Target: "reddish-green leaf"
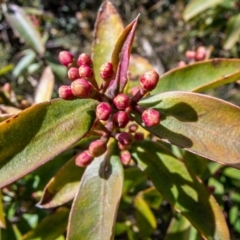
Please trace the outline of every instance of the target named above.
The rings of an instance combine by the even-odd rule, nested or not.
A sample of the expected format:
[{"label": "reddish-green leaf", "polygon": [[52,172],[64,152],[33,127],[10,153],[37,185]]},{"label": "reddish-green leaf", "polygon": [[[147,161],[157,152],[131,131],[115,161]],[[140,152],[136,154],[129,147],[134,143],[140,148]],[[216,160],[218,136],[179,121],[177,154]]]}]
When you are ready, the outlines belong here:
[{"label": "reddish-green leaf", "polygon": [[155,94],[168,91],[180,90],[187,91],[201,92],[209,89],[218,87],[228,83],[236,81],[240,79],[240,59],[212,59],[210,60],[196,63],[189,65],[185,67],[179,68],[174,69],[164,74],[161,78],[156,88],[152,92],[152,94]]},{"label": "reddish-green leaf", "polygon": [[100,85],[102,81],[99,74],[99,70],[102,64],[106,62],[110,62],[112,53],[115,45],[118,39],[124,28],[122,21],[119,15],[114,7],[110,1],[104,1],[101,6],[99,10],[97,18],[95,24],[94,39],[92,52],[92,56],[94,64],[94,70],[96,79],[98,84]]},{"label": "reddish-green leaf", "polygon": [[5,121],[0,124],[0,187],[1,187],[10,183],[38,167],[66,149],[79,140],[86,134],[91,127],[95,117],[95,108],[98,102],[88,99],[76,100],[72,101],[56,100],[35,105]]},{"label": "reddish-green leaf", "polygon": [[41,208],[50,208],[59,206],[73,199],[77,192],[79,184],[81,177],[84,172],[84,168],[77,167],[75,164],[75,157],[74,157],[68,161],[56,174],[49,182],[46,186],[43,192],[42,198],[38,204]]},{"label": "reddish-green leaf", "polygon": [[36,89],[34,100],[35,103],[38,103],[51,100],[52,95],[55,81],[55,78],[53,74],[52,70],[48,65],[44,70],[40,79],[38,85]]},{"label": "reddish-green leaf", "polygon": [[39,32],[33,24],[28,16],[24,11],[23,9],[16,5],[12,4],[4,4],[3,6],[4,10],[4,14],[8,22],[11,26],[15,32],[17,36],[21,37],[28,45],[38,53],[42,56],[45,51],[45,47]]},{"label": "reddish-green leaf", "polygon": [[121,162],[119,158],[119,154],[117,144],[115,143],[109,147],[108,152],[104,155],[95,159],[85,171],[81,181],[78,194],[76,195],[70,215],[67,240],[86,239],[92,239],[96,240],[109,239],[113,237],[116,214],[121,196],[123,184],[123,171]]},{"label": "reddish-green leaf", "polygon": [[115,96],[118,92],[122,92],[127,83],[127,76],[131,50],[135,34],[139,16],[129,24],[124,30],[117,42],[114,50],[112,54],[112,63],[116,72],[116,75],[113,83],[108,89],[107,94],[110,98],[111,97]]},{"label": "reddish-green leaf", "polygon": [[[204,95],[186,92],[166,92],[142,100],[139,105],[145,108],[153,108],[157,110],[161,113],[161,123],[157,126],[149,128],[145,127],[149,131],[163,140],[167,141],[180,147],[212,160],[238,168],[240,168],[240,129],[239,125],[240,119],[240,108],[234,105],[218,99]],[[136,113],[134,117],[137,122],[142,124],[140,115]]]},{"label": "reddish-green leaf", "polygon": [[57,209],[57,211],[50,215],[46,217],[38,224],[36,228],[27,233],[23,236],[22,236],[21,240],[31,240],[35,239],[48,240],[54,240],[66,231],[67,224],[69,212],[70,211],[66,208],[61,208]]},{"label": "reddish-green leaf", "polygon": [[135,144],[132,149],[132,154],[140,169],[146,173],[152,181],[155,186],[163,196],[176,210],[180,212],[195,226],[205,239],[211,240],[220,239],[229,240],[230,238],[227,225],[226,223],[221,209],[213,197],[206,189],[197,177],[190,172],[189,172],[184,163],[178,160],[166,150],[157,143],[150,141],[142,141],[142,142]]}]

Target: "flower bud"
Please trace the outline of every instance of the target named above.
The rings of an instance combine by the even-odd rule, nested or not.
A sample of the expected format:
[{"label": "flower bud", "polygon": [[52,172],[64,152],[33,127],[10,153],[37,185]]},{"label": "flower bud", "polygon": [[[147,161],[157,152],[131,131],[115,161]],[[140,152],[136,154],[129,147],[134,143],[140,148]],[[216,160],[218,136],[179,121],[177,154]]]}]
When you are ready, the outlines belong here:
[{"label": "flower bud", "polygon": [[58,56],[58,59],[60,63],[64,66],[68,67],[69,65],[73,63],[74,59],[74,57],[70,52],[66,51],[61,51]]},{"label": "flower bud", "polygon": [[130,152],[125,150],[126,151],[122,151],[120,155],[120,158],[123,165],[128,165],[129,164],[131,160],[131,156]]},{"label": "flower bud", "polygon": [[137,86],[133,87],[130,91],[131,95],[134,96],[142,89],[140,86]]},{"label": "flower bud", "polygon": [[134,135],[134,139],[137,141],[142,141],[144,138],[144,134],[140,132],[136,132]]},{"label": "flower bud", "polygon": [[133,141],[131,133],[124,132],[120,132],[122,133],[118,134],[117,139],[121,145],[126,146],[128,146],[132,144],[132,139]]},{"label": "flower bud", "polygon": [[187,65],[185,61],[181,60],[182,61],[179,61],[177,66],[180,68],[181,67],[183,67]]},{"label": "flower bud", "polygon": [[134,123],[130,125],[129,124],[128,130],[129,128],[129,132],[133,133],[137,131],[138,127],[138,125]]},{"label": "flower bud", "polygon": [[70,69],[69,67],[68,73],[68,77],[70,81],[73,81],[79,78],[80,78],[79,71],[79,69],[75,67],[71,67]]},{"label": "flower bud", "polygon": [[185,57],[190,60],[191,60],[195,59],[196,53],[195,51],[188,50],[187,52],[186,50]]},{"label": "flower bud", "polygon": [[70,100],[74,98],[74,96],[72,92],[71,87],[66,85],[63,85],[59,87],[58,91],[59,97],[66,100]]},{"label": "flower bud", "polygon": [[81,79],[78,79],[72,82],[71,87],[73,95],[80,98],[86,98],[90,96],[90,93],[92,89],[92,85],[85,79],[83,78],[79,78]]},{"label": "flower bud", "polygon": [[113,101],[114,105],[118,108],[116,109],[122,110],[126,109],[129,105],[130,104],[130,100],[128,96],[126,94],[120,93],[113,99]]},{"label": "flower bud", "polygon": [[140,80],[140,84],[143,89],[147,91],[149,91],[153,90],[156,86],[159,80],[159,76],[157,72],[154,70],[149,70],[151,71],[147,72],[141,76]]},{"label": "flower bud", "polygon": [[113,67],[112,63],[108,62],[104,63],[100,68],[100,75],[103,80],[109,80],[113,77],[114,73]]},{"label": "flower bud", "polygon": [[104,103],[101,103],[97,106],[96,111],[96,115],[99,120],[103,120],[104,121],[108,120],[111,114],[112,110],[112,108],[110,104],[106,102],[102,102]]},{"label": "flower bud", "polygon": [[198,47],[195,58],[196,61],[201,61],[205,59],[207,52],[206,53],[206,48],[203,46],[199,46],[201,47]]},{"label": "flower bud", "polygon": [[89,150],[88,148],[90,154],[94,157],[98,157],[102,155],[102,154],[106,152],[107,148],[106,143],[106,141],[102,140],[97,140],[93,141],[89,146]]},{"label": "flower bud", "polygon": [[92,162],[93,158],[87,150],[84,151],[77,156],[75,160],[75,164],[80,167],[85,167],[87,166]]},{"label": "flower bud", "polygon": [[142,120],[144,124],[148,127],[152,127],[158,125],[160,122],[160,113],[157,111],[153,109],[149,109],[145,110],[142,114]]},{"label": "flower bud", "polygon": [[84,53],[80,54],[77,60],[77,65],[80,66],[85,65],[91,67],[92,67],[93,63],[91,58],[88,54]]},{"label": "flower bud", "polygon": [[94,75],[93,69],[91,67],[84,65],[83,65],[79,67],[79,74],[81,78],[89,78],[91,79]]},{"label": "flower bud", "polygon": [[130,119],[129,118],[128,114],[124,111],[121,111],[117,112],[117,113],[113,115],[113,120],[117,127],[122,128],[126,127],[126,126],[128,123]]}]

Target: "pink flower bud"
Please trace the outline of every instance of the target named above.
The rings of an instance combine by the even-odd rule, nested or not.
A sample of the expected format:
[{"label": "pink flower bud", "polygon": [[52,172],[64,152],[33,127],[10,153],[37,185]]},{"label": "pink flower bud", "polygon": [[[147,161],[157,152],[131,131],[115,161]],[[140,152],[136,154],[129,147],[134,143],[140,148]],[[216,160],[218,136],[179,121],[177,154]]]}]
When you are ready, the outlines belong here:
[{"label": "pink flower bud", "polygon": [[117,112],[117,113],[113,115],[113,120],[117,127],[122,128],[126,127],[126,126],[128,123],[130,119],[129,118],[128,114],[124,111],[121,111]]},{"label": "pink flower bud", "polygon": [[80,98],[86,98],[90,96],[90,93],[92,89],[92,85],[85,79],[83,78],[79,78],[81,79],[78,79],[72,82],[71,87],[73,95]]},{"label": "pink flower bud", "polygon": [[142,88],[140,86],[137,86],[133,87],[130,91],[131,95],[134,96],[140,91],[141,91]]},{"label": "pink flower bud", "polygon": [[130,102],[130,100],[128,96],[122,93],[119,93],[113,100],[114,105],[118,108],[117,109],[121,110],[125,109],[129,106]]},{"label": "pink flower bud", "polygon": [[132,144],[132,139],[133,141],[131,133],[124,132],[120,132],[122,133],[118,134],[117,139],[121,145],[126,146],[128,146]]},{"label": "pink flower bud", "polygon": [[142,120],[144,124],[148,127],[152,127],[158,125],[160,122],[160,113],[157,111],[153,109],[149,109],[145,110],[142,114]]},{"label": "pink flower bud", "polygon": [[159,80],[159,76],[157,72],[154,70],[149,70],[151,71],[147,72],[141,76],[140,80],[140,84],[143,89],[147,91],[149,91],[153,90],[156,86]]},{"label": "pink flower bud", "polygon": [[64,66],[68,67],[69,65],[73,63],[74,59],[73,55],[69,52],[67,51],[61,51],[58,56],[58,59],[60,63]]},{"label": "pink flower bud", "polygon": [[71,67],[70,69],[69,67],[68,73],[68,77],[70,81],[73,81],[79,78],[80,78],[79,71],[79,69],[75,67]]},{"label": "pink flower bud", "polygon": [[71,87],[66,85],[63,85],[59,87],[58,92],[59,93],[59,97],[66,100],[70,100],[74,98],[74,96],[72,92]]},{"label": "pink flower bud", "polygon": [[129,132],[133,133],[137,131],[138,127],[138,125],[134,123],[130,125],[129,124],[128,130],[129,128]]},{"label": "pink flower bud", "polygon": [[77,61],[77,65],[80,66],[85,65],[91,67],[92,67],[93,63],[91,58],[88,54],[84,53],[80,54]]},{"label": "pink flower bud", "polygon": [[130,163],[131,159],[131,155],[129,151],[122,151],[120,155],[120,158],[123,165],[128,165]]},{"label": "pink flower bud", "polygon": [[103,80],[109,80],[113,77],[114,73],[113,67],[112,63],[108,62],[104,63],[100,68],[100,75]]},{"label": "pink flower bud", "polygon": [[89,146],[89,150],[88,148],[90,154],[94,157],[98,157],[102,155],[102,154],[106,152],[107,148],[106,143],[106,141],[102,140],[97,140],[93,141]]},{"label": "pink flower bud", "polygon": [[75,164],[80,167],[85,167],[87,166],[92,162],[93,158],[87,150],[84,151],[77,156],[75,160]]},{"label": "pink flower bud", "polygon": [[191,60],[195,59],[196,53],[195,51],[188,50],[187,52],[186,50],[185,57],[190,60]]},{"label": "pink flower bud", "polygon": [[136,132],[134,135],[134,139],[137,141],[142,141],[144,138],[144,134],[140,132]]},{"label": "pink flower bud", "polygon": [[112,108],[110,104],[106,102],[102,102],[104,103],[101,103],[97,106],[96,111],[96,115],[99,120],[103,120],[104,121],[108,120],[111,114],[112,110]]},{"label": "pink flower bud", "polygon": [[185,61],[182,60],[178,62],[178,67],[183,67],[187,65]]},{"label": "pink flower bud", "polygon": [[198,47],[195,58],[196,61],[201,61],[205,59],[207,52],[205,47],[203,46],[199,46],[201,47]]},{"label": "pink flower bud", "polygon": [[84,65],[83,65],[79,67],[79,74],[81,78],[87,78],[92,79],[94,75],[93,69],[91,67]]}]

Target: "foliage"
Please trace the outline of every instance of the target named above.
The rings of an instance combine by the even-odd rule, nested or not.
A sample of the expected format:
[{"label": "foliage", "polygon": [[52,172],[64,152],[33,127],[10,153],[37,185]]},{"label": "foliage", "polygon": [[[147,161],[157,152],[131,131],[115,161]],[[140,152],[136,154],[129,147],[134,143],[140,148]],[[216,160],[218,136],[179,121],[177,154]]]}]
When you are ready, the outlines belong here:
[{"label": "foliage", "polygon": [[[6,74],[13,69],[12,74],[16,79],[28,69],[32,69],[31,75],[36,69],[42,69],[42,75],[37,85],[33,102],[18,98],[14,87],[7,83],[0,89],[0,103],[4,113],[0,115],[0,212],[0,233],[3,240],[8,239],[102,239],[222,239],[227,240],[240,233],[238,214],[240,206],[240,195],[236,190],[239,186],[240,130],[238,126],[240,118],[240,108],[232,103],[204,94],[207,91],[239,80],[239,59],[211,59],[176,68],[162,75],[158,82],[158,75],[147,60],[137,55],[130,55],[139,19],[138,15],[126,28],[112,3],[104,0],[96,18],[91,60],[85,53],[77,58],[68,51],[62,51],[59,55],[60,64],[54,60],[52,53],[48,52],[46,42],[22,8],[12,4],[2,4],[4,15],[18,37],[21,37],[29,48],[24,51],[21,60],[14,68],[7,65],[2,74]],[[72,86],[64,85],[59,88],[59,94],[62,99],[51,99],[54,94],[55,81],[65,77],[67,70]],[[77,78],[69,76],[70,68],[77,68]],[[197,1],[191,1],[188,6],[184,16],[193,8]],[[203,7],[200,3],[201,8],[189,17],[194,16],[212,6]],[[86,58],[89,64],[79,64]],[[107,117],[99,114],[108,110]],[[144,113],[150,114],[145,118]]]}]

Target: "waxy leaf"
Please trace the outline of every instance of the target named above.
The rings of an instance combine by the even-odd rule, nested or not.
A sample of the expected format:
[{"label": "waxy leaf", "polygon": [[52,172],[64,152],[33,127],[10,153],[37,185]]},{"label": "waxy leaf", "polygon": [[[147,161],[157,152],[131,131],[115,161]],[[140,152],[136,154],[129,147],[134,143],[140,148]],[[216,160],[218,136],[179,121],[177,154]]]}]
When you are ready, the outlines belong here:
[{"label": "waxy leaf", "polygon": [[240,21],[240,14],[239,14],[232,16],[228,21],[228,23],[226,37],[225,42],[223,47],[225,48],[223,49],[229,50],[239,41],[240,33],[240,27],[239,29]]},{"label": "waxy leaf", "polygon": [[204,238],[210,240],[219,239],[230,240],[227,224],[226,223],[221,209],[211,194],[207,190],[197,177],[190,172],[189,172],[184,163],[177,159],[158,143],[150,141],[143,141],[133,145],[132,151],[132,155],[141,170],[146,173],[158,190],[163,196],[175,209],[183,214],[198,230]]},{"label": "waxy leaf", "polygon": [[218,87],[223,85],[229,83],[236,81],[240,79],[240,59],[211,59],[211,60],[195,63],[181,68],[177,68],[170,71],[161,76],[160,80],[156,88],[152,92],[152,94],[155,94],[168,91],[173,91],[178,90],[200,92],[205,91],[205,90]]},{"label": "waxy leaf", "polygon": [[74,157],[68,161],[56,174],[49,182],[46,186],[43,192],[42,198],[38,204],[39,207],[44,208],[51,208],[59,206],[73,199],[76,194],[78,190],[79,184],[81,177],[84,172],[85,168],[81,168],[76,166],[75,161],[75,157]]},{"label": "waxy leaf", "polygon": [[27,233],[23,236],[22,236],[21,240],[31,240],[35,239],[48,240],[54,240],[66,231],[67,224],[69,212],[70,211],[66,208],[61,208],[57,209],[57,211],[50,215],[46,217],[38,224],[36,228]]},{"label": "waxy leaf", "polygon": [[114,7],[110,1],[104,1],[100,7],[95,24],[94,33],[94,38],[92,50],[92,55],[94,66],[95,77],[99,86],[101,84],[102,80],[99,73],[99,70],[102,64],[106,62],[111,62],[111,56],[114,49],[116,43],[124,28],[121,18]]},{"label": "waxy leaf", "polygon": [[97,102],[89,99],[68,101],[58,99],[50,102],[46,102],[35,105],[25,110],[0,124],[0,187],[8,184],[12,182],[35,169],[39,166],[50,160],[79,140],[89,131],[95,118],[95,109]]},{"label": "waxy leaf", "polygon": [[189,2],[185,9],[183,13],[183,17],[185,21],[189,21],[192,18],[203,12],[208,9],[212,7],[214,7],[221,3],[225,1],[226,0],[215,0],[207,1],[197,0],[193,0]]},{"label": "waxy leaf", "polygon": [[134,117],[136,121],[153,134],[168,142],[207,158],[233,167],[240,168],[240,129],[239,125],[240,119],[240,108],[234,105],[219,99],[204,95],[186,92],[166,92],[141,100],[139,105],[145,109],[148,108],[153,108],[160,111],[161,117],[161,123],[157,126],[149,128],[143,126],[140,115],[136,113]]},{"label": "waxy leaf", "polygon": [[16,5],[12,4],[6,4],[8,5],[3,4],[4,14],[8,22],[11,26],[15,32],[17,36],[21,37],[30,47],[38,53],[38,54],[43,55],[45,51],[45,47],[39,32],[37,30],[28,16],[24,11],[23,9]]},{"label": "waxy leaf", "polygon": [[75,198],[70,215],[70,220],[68,228],[68,233],[67,240],[86,239],[92,239],[96,240],[111,239],[114,233],[114,225],[119,202],[121,197],[123,182],[123,170],[119,155],[117,144],[115,143],[110,145],[107,153],[97,158],[89,165],[85,171],[80,184],[79,191]]},{"label": "waxy leaf", "polygon": [[107,95],[111,98],[113,98],[117,93],[122,92],[127,83],[128,79],[128,68],[130,60],[130,55],[133,42],[135,34],[139,16],[129,24],[124,30],[117,42],[114,50],[112,54],[112,62],[114,69],[115,72],[116,70],[116,75],[113,84],[108,88]]},{"label": "waxy leaf", "polygon": [[40,103],[42,102],[51,100],[52,95],[55,81],[55,78],[53,74],[52,70],[48,65],[44,70],[40,79],[38,85],[36,89],[34,100],[35,103]]}]

